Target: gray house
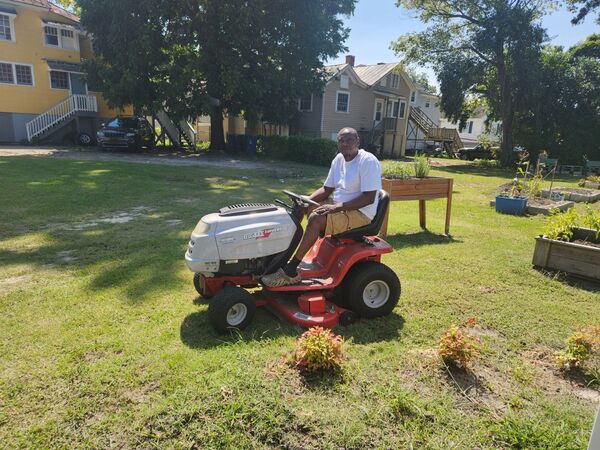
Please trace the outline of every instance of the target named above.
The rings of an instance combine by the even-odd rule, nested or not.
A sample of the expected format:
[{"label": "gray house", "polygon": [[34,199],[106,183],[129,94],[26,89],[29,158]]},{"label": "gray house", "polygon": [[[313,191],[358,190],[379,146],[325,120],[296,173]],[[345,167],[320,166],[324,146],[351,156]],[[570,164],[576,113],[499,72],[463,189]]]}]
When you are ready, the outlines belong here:
[{"label": "gray house", "polygon": [[292,130],[295,134],[308,136],[335,139],[338,131],[346,125],[357,129],[361,137],[361,147],[372,146],[384,155],[393,157],[404,156],[405,152],[410,98],[416,87],[409,77],[399,68],[397,63],[368,65],[355,65],[353,56],[347,55],[345,64],[326,66],[329,77],[322,96],[312,94],[298,100],[298,107],[302,114]]}]

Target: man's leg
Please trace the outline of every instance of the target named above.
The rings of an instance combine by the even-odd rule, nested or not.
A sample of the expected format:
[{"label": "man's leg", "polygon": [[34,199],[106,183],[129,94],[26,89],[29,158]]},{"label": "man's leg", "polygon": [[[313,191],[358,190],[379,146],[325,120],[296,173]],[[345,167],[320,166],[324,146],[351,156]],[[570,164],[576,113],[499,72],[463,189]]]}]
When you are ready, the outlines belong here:
[{"label": "man's leg", "polygon": [[285,266],[274,273],[262,277],[262,281],[266,286],[273,287],[295,284],[301,280],[296,270],[302,259],[314,244],[326,228],[327,222],[327,216],[323,215],[319,215],[312,213],[309,217],[306,229],[300,244],[295,255]]},{"label": "man's leg", "polygon": [[308,220],[306,230],[294,256],[287,264],[284,268],[284,270],[287,275],[292,277],[297,275],[297,268],[302,259],[315,243],[326,228],[327,222],[327,215],[319,215],[311,213]]}]

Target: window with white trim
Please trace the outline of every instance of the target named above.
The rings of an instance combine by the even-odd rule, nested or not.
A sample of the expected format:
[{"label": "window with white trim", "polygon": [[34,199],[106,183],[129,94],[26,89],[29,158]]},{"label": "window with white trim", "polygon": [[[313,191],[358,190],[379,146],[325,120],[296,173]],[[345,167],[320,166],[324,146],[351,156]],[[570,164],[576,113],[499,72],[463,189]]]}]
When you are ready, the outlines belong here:
[{"label": "window with white trim", "polygon": [[399,113],[397,117],[402,119],[405,117],[406,107],[406,102],[402,101],[400,102],[399,103]]},{"label": "window with white trim", "polygon": [[430,102],[428,101],[426,101],[425,106],[425,108],[429,108],[430,106]]},{"label": "window with white trim", "polygon": [[45,26],[44,29],[45,37],[45,41],[46,45],[55,46],[59,46],[58,29],[55,27]]},{"label": "window with white trim", "polygon": [[471,134],[473,131],[473,123],[474,123],[473,121],[469,121],[468,124],[468,134]]},{"label": "window with white trim", "polygon": [[414,103],[416,99],[416,93],[414,90],[411,94],[411,103]]},{"label": "window with white trim", "polygon": [[51,70],[50,73],[50,84],[52,88],[57,89],[70,89],[69,78],[69,73],[61,71]]},{"label": "window with white trim", "polygon": [[15,41],[15,34],[14,25],[13,21],[14,15],[5,14],[0,12],[0,40]]},{"label": "window with white trim", "polygon": [[336,112],[348,113],[349,111],[349,100],[350,94],[346,92],[337,92],[336,99]]},{"label": "window with white trim", "polygon": [[301,111],[307,112],[311,112],[312,110],[312,101],[313,97],[312,94],[309,94],[304,96],[299,99],[299,105],[298,109]]},{"label": "window with white trim", "polygon": [[44,42],[46,46],[57,47],[69,50],[76,50],[79,48],[78,43],[78,33],[70,27],[63,27],[48,25],[44,25]]},{"label": "window with white trim", "polygon": [[33,86],[34,84],[32,66],[30,65],[6,62],[0,62],[0,83],[13,84],[28,86]]},{"label": "window with white trim", "polygon": [[399,83],[400,77],[398,74],[392,74],[391,77],[391,87],[393,88],[397,88],[399,87]]}]

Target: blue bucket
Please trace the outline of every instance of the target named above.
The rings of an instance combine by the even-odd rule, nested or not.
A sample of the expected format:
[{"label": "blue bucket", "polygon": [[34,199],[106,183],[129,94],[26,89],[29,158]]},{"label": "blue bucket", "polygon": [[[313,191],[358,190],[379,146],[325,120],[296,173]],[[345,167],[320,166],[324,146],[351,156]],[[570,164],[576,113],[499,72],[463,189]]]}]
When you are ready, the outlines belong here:
[{"label": "blue bucket", "polygon": [[506,214],[519,215],[524,215],[526,209],[527,203],[527,197],[511,197],[497,196],[495,204],[496,211],[502,213]]}]

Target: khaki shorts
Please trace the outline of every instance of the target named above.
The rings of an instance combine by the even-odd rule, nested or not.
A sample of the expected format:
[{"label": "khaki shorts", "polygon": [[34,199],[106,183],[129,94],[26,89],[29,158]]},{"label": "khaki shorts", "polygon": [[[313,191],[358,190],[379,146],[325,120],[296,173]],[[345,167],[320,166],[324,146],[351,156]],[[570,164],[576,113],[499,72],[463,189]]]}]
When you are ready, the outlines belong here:
[{"label": "khaki shorts", "polygon": [[[344,211],[326,215],[327,221],[325,232],[325,235],[335,235],[350,230],[364,226],[372,222],[368,217],[358,210],[352,210],[350,211]],[[334,204],[330,198],[320,203],[323,204]]]}]

